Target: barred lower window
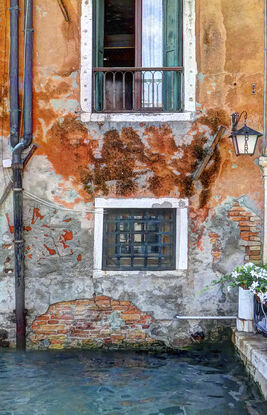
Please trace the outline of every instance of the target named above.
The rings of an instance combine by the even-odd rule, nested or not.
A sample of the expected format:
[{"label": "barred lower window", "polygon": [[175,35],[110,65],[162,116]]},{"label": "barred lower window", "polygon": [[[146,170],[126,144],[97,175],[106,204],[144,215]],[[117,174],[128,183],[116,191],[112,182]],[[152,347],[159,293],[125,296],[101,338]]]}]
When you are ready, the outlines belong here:
[{"label": "barred lower window", "polygon": [[102,270],[171,270],[175,269],[176,259],[175,255],[176,215],[176,210],[167,208],[161,209],[104,209],[103,250],[103,259]]}]

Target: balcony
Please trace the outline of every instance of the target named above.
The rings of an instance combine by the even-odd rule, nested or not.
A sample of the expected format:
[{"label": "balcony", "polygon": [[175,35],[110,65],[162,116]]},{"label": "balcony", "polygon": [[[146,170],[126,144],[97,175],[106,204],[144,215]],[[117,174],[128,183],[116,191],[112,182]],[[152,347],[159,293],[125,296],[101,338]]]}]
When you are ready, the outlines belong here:
[{"label": "balcony", "polygon": [[138,67],[117,67],[108,68],[102,67],[93,69],[93,112],[98,113],[124,113],[132,112],[136,113],[141,112],[182,112],[182,96],[183,74],[183,67],[142,68]]}]

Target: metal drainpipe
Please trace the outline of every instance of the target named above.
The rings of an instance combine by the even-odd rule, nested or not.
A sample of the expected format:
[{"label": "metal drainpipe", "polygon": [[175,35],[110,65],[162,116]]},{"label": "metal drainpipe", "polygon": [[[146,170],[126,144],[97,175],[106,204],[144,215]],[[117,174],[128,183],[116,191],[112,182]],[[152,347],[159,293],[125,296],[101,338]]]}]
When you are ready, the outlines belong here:
[{"label": "metal drainpipe", "polygon": [[263,114],[264,119],[263,122],[264,126],[262,151],[262,155],[265,156],[266,154],[266,105],[267,85],[267,5],[265,0],[264,2],[264,116]]},{"label": "metal drainpipe", "polygon": [[24,31],[25,35],[24,78],[24,136],[21,142],[18,143],[13,150],[12,158],[13,180],[13,198],[14,220],[15,278],[16,314],[16,346],[17,350],[25,350],[26,346],[26,333],[25,310],[25,293],[24,270],[24,251],[23,228],[23,200],[22,177],[23,162],[22,159],[22,151],[28,147],[32,141],[32,67],[33,45],[33,30],[32,26],[33,20],[33,0],[25,0],[25,16]]},{"label": "metal drainpipe", "polygon": [[19,9],[19,0],[10,0],[10,143],[11,147],[15,147],[15,146],[19,141],[19,87],[18,64],[18,31]]}]

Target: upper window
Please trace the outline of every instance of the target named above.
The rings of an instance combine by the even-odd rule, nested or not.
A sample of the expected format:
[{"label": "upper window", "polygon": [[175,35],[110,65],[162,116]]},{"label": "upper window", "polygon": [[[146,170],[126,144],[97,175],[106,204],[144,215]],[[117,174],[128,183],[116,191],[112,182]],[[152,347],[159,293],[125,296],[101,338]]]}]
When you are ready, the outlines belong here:
[{"label": "upper window", "polygon": [[81,117],[82,121],[135,121],[139,122],[150,121],[187,121],[194,120],[196,101],[196,85],[195,16],[195,0],[82,0],[81,29],[81,104],[82,110]]},{"label": "upper window", "polygon": [[181,92],[183,67],[182,66],[182,0],[94,0],[94,60],[93,83],[93,110],[97,112],[166,111],[166,112],[181,111],[182,105]]}]

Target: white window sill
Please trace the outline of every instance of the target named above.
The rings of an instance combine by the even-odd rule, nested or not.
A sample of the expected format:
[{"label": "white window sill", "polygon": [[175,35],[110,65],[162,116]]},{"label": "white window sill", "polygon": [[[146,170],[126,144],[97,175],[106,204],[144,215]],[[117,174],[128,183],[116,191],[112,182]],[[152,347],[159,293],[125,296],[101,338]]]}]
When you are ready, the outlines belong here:
[{"label": "white window sill", "polygon": [[128,277],[136,277],[140,278],[155,277],[162,277],[166,278],[173,277],[180,277],[185,276],[186,272],[186,270],[177,270],[155,271],[151,270],[145,271],[144,270],[140,271],[136,270],[137,271],[125,271],[127,270],[121,271],[97,270],[93,270],[93,278],[114,277],[118,277],[120,276],[125,278]]},{"label": "white window sill", "polygon": [[159,122],[182,121],[191,121],[191,122],[195,120],[195,112],[191,111],[186,112],[178,113],[95,113],[85,112],[81,113],[81,121],[84,122]]}]

